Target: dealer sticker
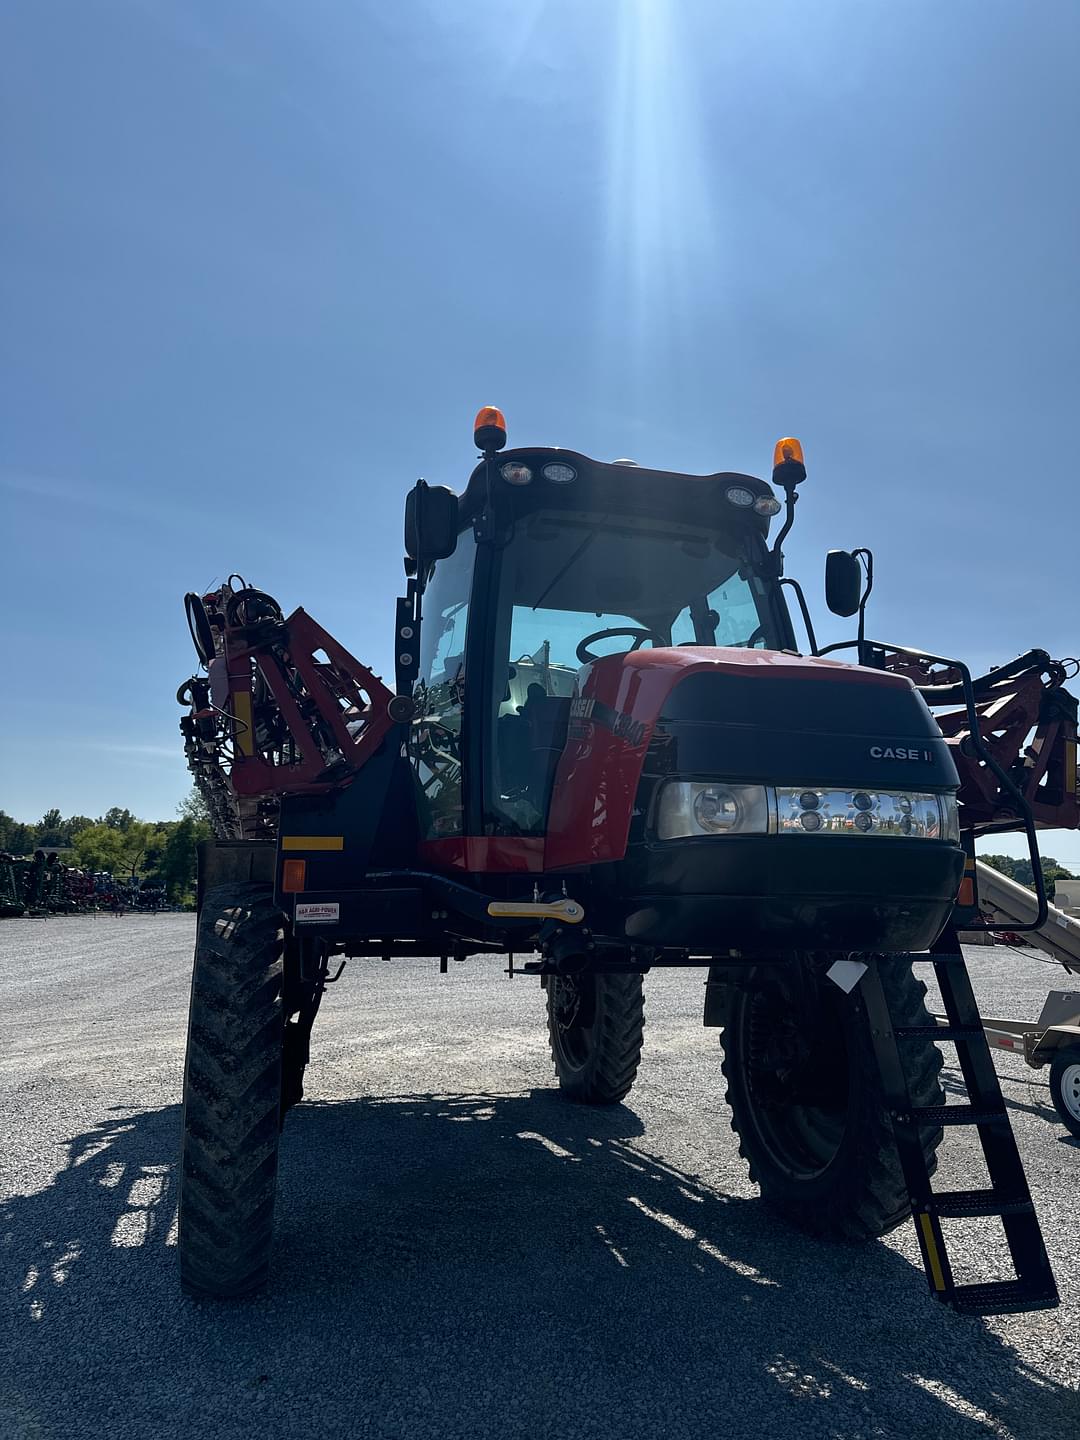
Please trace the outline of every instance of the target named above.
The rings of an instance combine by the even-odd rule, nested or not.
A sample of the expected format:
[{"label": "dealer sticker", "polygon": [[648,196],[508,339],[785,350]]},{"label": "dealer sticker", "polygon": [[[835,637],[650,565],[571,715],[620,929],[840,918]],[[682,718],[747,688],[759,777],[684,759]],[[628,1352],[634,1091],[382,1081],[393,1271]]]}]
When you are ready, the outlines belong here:
[{"label": "dealer sticker", "polygon": [[297,902],[295,908],[295,923],[330,923],[339,921],[340,904],[336,902]]}]

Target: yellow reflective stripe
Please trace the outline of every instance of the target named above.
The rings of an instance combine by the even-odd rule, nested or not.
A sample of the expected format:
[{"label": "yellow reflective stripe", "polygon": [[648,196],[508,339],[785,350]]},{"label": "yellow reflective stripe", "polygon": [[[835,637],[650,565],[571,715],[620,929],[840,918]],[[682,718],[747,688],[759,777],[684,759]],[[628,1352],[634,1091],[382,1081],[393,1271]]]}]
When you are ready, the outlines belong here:
[{"label": "yellow reflective stripe", "polygon": [[235,744],[243,756],[253,756],[255,752],[255,740],[252,717],[252,700],[250,692],[241,690],[233,693],[233,711],[236,722]]},{"label": "yellow reflective stripe", "polygon": [[930,1216],[925,1212],[920,1212],[919,1221],[923,1234],[932,1278],[935,1289],[942,1293],[945,1289],[945,1281],[936,1243],[933,1227]]},{"label": "yellow reflective stripe", "polygon": [[1066,793],[1079,793],[1077,782],[1077,761],[1078,743],[1074,741],[1066,741],[1065,768],[1066,772],[1065,787]]},{"label": "yellow reflective stripe", "polygon": [[282,836],[281,845],[282,850],[301,851],[342,851],[344,847],[344,836]]}]

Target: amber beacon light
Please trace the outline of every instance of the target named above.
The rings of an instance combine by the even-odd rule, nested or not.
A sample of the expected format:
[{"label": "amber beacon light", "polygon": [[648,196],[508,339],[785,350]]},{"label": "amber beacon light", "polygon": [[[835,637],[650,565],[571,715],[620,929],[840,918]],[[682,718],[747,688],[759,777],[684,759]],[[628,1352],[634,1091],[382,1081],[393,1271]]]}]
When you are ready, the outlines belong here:
[{"label": "amber beacon light", "polygon": [[478,449],[484,452],[498,451],[504,447],[507,439],[505,418],[498,408],[491,406],[485,406],[478,411],[474,424],[474,441]]},{"label": "amber beacon light", "polygon": [[787,490],[791,490],[806,478],[806,472],[803,451],[800,441],[793,437],[784,437],[777,442],[774,449],[773,483]]}]

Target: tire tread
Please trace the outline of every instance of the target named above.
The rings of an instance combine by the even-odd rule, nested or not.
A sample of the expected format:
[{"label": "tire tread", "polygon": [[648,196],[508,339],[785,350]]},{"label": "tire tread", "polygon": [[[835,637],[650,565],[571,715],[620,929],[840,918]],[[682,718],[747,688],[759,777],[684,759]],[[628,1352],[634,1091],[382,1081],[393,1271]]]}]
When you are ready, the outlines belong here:
[{"label": "tire tread", "polygon": [[275,907],[269,886],[237,883],[214,888],[206,895],[200,917],[192,989],[185,1074],[179,1229],[181,1286],[194,1297],[239,1298],[262,1288],[269,1274],[280,1121],[283,1022],[283,917]]}]

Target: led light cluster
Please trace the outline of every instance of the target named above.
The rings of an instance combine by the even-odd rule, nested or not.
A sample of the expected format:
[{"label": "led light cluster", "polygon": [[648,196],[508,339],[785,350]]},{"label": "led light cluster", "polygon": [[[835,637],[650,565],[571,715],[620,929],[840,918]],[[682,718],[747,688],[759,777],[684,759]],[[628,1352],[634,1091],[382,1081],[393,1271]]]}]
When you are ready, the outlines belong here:
[{"label": "led light cluster", "polygon": [[725,490],[725,497],[730,504],[741,509],[752,509],[757,513],[764,516],[773,516],[780,512],[781,506],[776,497],[770,494],[758,495],[746,486],[732,485]]},{"label": "led light cluster", "polygon": [[662,786],[657,804],[656,827],[660,840],[692,836],[744,834],[835,835],[942,840],[958,844],[959,831],[956,796],[931,793],[809,787],[774,787],[705,781],[669,781]]},{"label": "led light cluster", "polygon": [[777,833],[859,834],[869,836],[958,840],[958,823],[955,797],[930,793],[880,790],[780,787],[776,791]]},{"label": "led light cluster", "polygon": [[[532,468],[521,462],[507,461],[500,468],[500,474],[507,483],[516,486],[524,486],[530,484],[534,478]],[[577,473],[574,467],[566,463],[549,462],[542,467],[542,475],[553,484],[570,484],[576,479]]]}]

